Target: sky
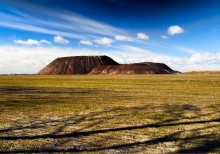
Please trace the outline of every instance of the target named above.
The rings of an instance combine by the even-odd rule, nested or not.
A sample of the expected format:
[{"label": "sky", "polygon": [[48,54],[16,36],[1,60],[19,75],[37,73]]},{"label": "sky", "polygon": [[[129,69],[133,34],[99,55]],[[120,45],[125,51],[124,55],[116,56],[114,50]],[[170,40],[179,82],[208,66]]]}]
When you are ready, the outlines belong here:
[{"label": "sky", "polygon": [[173,69],[183,72],[194,70],[220,70],[220,0],[0,0],[0,74],[31,74],[39,71],[53,60],[59,57],[86,55],[107,55],[122,64],[138,62],[157,62],[164,63]]}]

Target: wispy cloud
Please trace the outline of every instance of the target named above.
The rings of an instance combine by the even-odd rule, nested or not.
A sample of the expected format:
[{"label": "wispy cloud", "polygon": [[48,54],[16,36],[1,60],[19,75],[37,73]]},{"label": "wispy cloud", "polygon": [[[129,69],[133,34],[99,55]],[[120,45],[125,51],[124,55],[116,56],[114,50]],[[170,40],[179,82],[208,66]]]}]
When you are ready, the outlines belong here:
[{"label": "wispy cloud", "polygon": [[168,39],[169,37],[165,35],[161,35],[161,38],[164,39]]},{"label": "wispy cloud", "polygon": [[192,54],[198,53],[199,52],[195,50],[187,47],[177,46],[172,47],[174,48],[187,53]]},{"label": "wispy cloud", "polygon": [[[47,8],[40,7],[38,6],[28,5],[27,8],[22,8],[22,5],[17,5],[18,9],[24,11],[19,11],[14,8],[10,8],[11,13],[0,11],[1,20],[0,22],[0,26],[29,31],[54,35],[58,35],[62,36],[69,37],[76,39],[94,39],[105,36],[114,38],[117,35],[126,35],[127,32],[119,28],[97,21],[88,18],[75,13],[61,10],[51,10]],[[28,13],[28,8],[31,9],[32,13]],[[35,16],[42,16],[42,18],[38,18]],[[27,4],[23,5],[26,6]]]},{"label": "wispy cloud", "polygon": [[91,46],[93,45],[93,42],[85,40],[80,40],[79,44],[81,44]]},{"label": "wispy cloud", "polygon": [[105,37],[122,43],[133,43],[145,45],[157,46],[161,43],[154,43],[150,41],[144,41],[149,39],[148,35],[143,33],[135,34],[131,31],[127,31],[123,29],[112,26],[80,15],[74,12],[67,11],[61,10],[56,10],[48,8],[45,8],[41,6],[36,6],[31,4],[27,4],[27,2],[20,2],[12,1],[17,5],[12,5],[18,8],[10,8],[10,11],[6,11],[0,10],[0,15],[1,19],[0,23],[0,27],[5,27],[10,28],[39,33],[47,34],[55,36],[61,36],[66,38],[69,40],[71,38],[79,40],[87,40],[91,42],[96,43],[94,40],[98,40]]},{"label": "wispy cloud", "polygon": [[83,39],[85,38],[84,36],[71,33],[63,31],[56,30],[52,30],[47,28],[43,28],[36,26],[26,24],[18,23],[6,23],[0,22],[0,26],[5,27],[19,29],[21,30],[34,32],[47,34],[54,35],[59,35],[68,37],[73,38],[79,39]]},{"label": "wispy cloud", "polygon": [[49,41],[45,40],[40,40],[40,43],[51,44],[53,44]]},{"label": "wispy cloud", "polygon": [[132,38],[125,36],[120,35],[116,35],[115,38],[115,40],[120,41],[125,41],[132,42]]},{"label": "wispy cloud", "polygon": [[14,40],[14,43],[18,44],[27,45],[37,45],[46,44],[50,44],[48,45],[52,44],[52,43],[46,40],[42,40],[38,41],[38,40],[29,39],[27,40]]}]

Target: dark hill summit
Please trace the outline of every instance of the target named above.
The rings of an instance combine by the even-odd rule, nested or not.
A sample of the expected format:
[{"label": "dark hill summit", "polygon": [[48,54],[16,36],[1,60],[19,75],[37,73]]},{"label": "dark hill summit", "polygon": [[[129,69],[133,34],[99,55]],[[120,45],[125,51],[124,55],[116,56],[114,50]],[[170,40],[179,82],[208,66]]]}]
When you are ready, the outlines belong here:
[{"label": "dark hill summit", "polygon": [[76,56],[72,57],[66,57],[58,58],[53,61],[44,68],[37,74],[42,75],[58,75],[77,74],[87,74],[89,73],[95,68],[102,65],[118,65],[118,63],[114,61],[114,60],[107,56]]},{"label": "dark hill summit", "polygon": [[173,74],[178,72],[176,71],[175,71],[170,68],[166,65],[162,63],[154,63],[148,62],[145,62],[141,63],[128,64],[116,65],[106,65],[100,66],[91,71],[90,74]]}]

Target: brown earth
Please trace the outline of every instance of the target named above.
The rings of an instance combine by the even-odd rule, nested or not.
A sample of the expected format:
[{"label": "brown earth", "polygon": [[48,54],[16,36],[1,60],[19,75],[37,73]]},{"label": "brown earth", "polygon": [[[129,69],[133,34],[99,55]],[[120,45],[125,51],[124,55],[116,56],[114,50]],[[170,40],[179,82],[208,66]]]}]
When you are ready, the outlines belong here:
[{"label": "brown earth", "polygon": [[106,65],[100,66],[94,69],[89,73],[92,74],[169,74],[180,73],[177,71],[175,71],[171,69],[171,68],[166,65],[162,63],[154,63],[148,62],[145,62],[141,63],[128,64],[116,65]]},{"label": "brown earth", "polygon": [[44,68],[37,74],[40,75],[58,75],[77,74],[87,74],[89,73],[95,68],[102,65],[118,65],[118,63],[114,61],[114,60],[107,56],[77,56],[73,57],[66,57],[58,58],[53,61]]}]

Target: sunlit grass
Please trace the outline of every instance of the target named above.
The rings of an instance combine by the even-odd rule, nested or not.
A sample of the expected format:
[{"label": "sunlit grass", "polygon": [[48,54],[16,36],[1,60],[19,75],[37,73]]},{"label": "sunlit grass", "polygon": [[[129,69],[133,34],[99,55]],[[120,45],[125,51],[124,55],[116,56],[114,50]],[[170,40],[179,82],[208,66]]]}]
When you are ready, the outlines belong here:
[{"label": "sunlit grass", "polygon": [[114,75],[90,75],[68,76],[0,76],[0,147],[0,152],[75,152],[114,153],[118,152],[127,153],[143,151],[147,153],[172,152],[193,152],[197,151],[206,152],[219,152],[219,135],[220,129],[219,125],[220,95],[220,75]]}]

